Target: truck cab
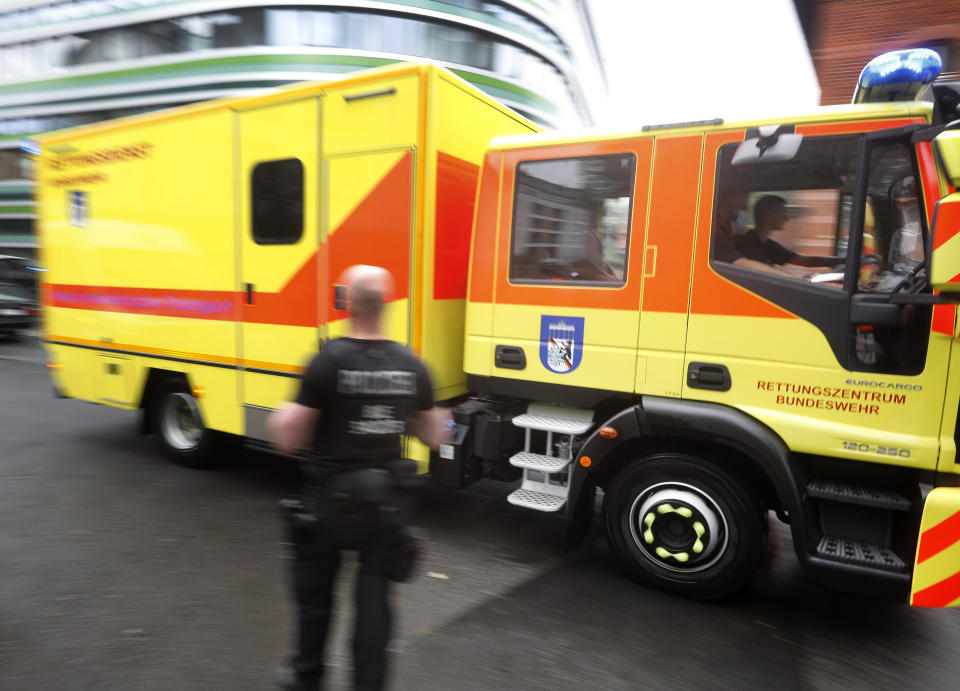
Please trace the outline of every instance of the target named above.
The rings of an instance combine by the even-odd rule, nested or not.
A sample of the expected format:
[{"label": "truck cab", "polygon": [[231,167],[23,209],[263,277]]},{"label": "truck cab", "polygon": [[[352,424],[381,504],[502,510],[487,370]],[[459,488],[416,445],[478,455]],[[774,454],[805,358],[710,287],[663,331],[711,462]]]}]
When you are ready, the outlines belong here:
[{"label": "truck cab", "polygon": [[[721,120],[644,127],[631,132],[569,136],[518,136],[494,140],[483,164],[469,284],[464,365],[469,389],[498,402],[524,432],[523,450],[509,460],[523,471],[525,481],[510,501],[539,510],[566,510],[569,539],[584,532],[596,486],[604,490],[604,519],[612,545],[638,578],[695,597],[715,597],[743,584],[761,558],[769,511],[790,524],[798,557],[813,577],[832,585],[904,597],[913,583],[914,597],[956,571],[946,553],[916,561],[921,528],[960,510],[959,489],[933,486],[959,484],[955,436],[960,388],[953,281],[960,270],[954,252],[953,181],[941,161],[952,160],[955,135],[948,125],[934,126],[934,104],[920,100],[896,100],[864,70],[873,96],[853,105],[765,120],[727,123]],[[960,602],[956,588],[938,603]],[[585,433],[569,432],[586,420]]]}]

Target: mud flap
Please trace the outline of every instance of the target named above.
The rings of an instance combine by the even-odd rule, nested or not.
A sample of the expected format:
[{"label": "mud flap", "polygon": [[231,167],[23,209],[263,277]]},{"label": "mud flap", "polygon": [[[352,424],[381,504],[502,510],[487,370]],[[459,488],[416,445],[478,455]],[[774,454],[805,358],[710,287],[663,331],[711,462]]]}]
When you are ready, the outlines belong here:
[{"label": "mud flap", "polygon": [[951,607],[960,606],[960,488],[941,487],[933,489],[928,496],[924,506],[911,587],[911,604],[915,606],[932,607]]}]

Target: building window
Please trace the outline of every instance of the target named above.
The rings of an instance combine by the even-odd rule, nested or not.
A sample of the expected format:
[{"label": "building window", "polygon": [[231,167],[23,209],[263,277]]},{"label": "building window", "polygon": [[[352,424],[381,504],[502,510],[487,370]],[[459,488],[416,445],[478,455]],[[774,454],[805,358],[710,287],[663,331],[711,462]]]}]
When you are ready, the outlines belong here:
[{"label": "building window", "polygon": [[633,154],[614,155],[522,162],[517,167],[510,270],[510,281],[520,283],[562,282],[612,286],[625,285],[632,199],[636,160]]},{"label": "building window", "polygon": [[942,70],[939,80],[956,79],[960,76],[960,62],[957,61],[957,47],[953,41],[946,39],[932,40],[922,45],[938,53],[942,61]]},{"label": "building window", "polygon": [[[356,11],[247,8],[187,16],[98,30],[0,47],[0,78],[17,80],[54,73],[73,66],[135,60],[151,56],[209,49],[261,46],[293,47],[310,46],[353,49],[425,57],[494,72],[519,81],[549,103],[561,104],[561,110],[572,110],[571,93],[566,79],[557,68],[534,51],[478,29],[458,27],[430,18],[416,18]],[[483,9],[492,13],[492,6],[485,2]]]},{"label": "building window", "polygon": [[295,244],[303,235],[304,173],[302,162],[298,159],[292,158],[259,163],[254,167],[251,177],[252,223],[252,234],[255,242],[262,245]]}]

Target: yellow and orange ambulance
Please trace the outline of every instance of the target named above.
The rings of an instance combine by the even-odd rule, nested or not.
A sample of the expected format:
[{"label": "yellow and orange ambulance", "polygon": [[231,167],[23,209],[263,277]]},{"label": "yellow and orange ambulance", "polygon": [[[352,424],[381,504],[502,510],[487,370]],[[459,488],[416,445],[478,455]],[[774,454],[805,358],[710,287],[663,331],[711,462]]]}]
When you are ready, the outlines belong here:
[{"label": "yellow and orange ambulance", "polygon": [[214,102],[57,133],[27,143],[37,157],[44,261],[44,338],[55,383],[61,395],[137,410],[175,458],[186,464],[206,464],[226,435],[264,440],[263,416],[292,394],[307,357],[345,327],[345,290],[335,280],[352,263],[382,264],[397,276],[399,292],[389,308],[390,334],[419,352],[433,372],[437,398],[454,409],[456,437],[431,456],[411,442],[408,450],[437,483],[460,488],[484,477],[521,481],[508,501],[534,510],[564,511],[566,545],[587,533],[599,487],[610,544],[639,579],[697,599],[720,596],[747,583],[763,555],[770,513],[789,524],[798,558],[812,578],[837,587],[905,598],[922,607],[960,605],[960,464],[957,457],[960,357],[955,304],[960,298],[960,138],[954,85],[934,83],[940,59],[928,50],[886,55],[864,68],[854,105],[758,121],[681,123],[620,133],[546,134],[439,68],[417,65],[376,70],[331,83],[294,86],[265,96]]}]

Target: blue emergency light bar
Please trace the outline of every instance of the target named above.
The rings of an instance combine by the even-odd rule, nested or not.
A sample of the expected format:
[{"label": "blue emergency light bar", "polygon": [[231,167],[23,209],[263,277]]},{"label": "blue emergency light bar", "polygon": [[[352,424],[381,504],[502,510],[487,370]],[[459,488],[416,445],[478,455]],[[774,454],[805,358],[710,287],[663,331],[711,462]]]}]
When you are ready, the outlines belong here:
[{"label": "blue emergency light bar", "polygon": [[921,88],[930,83],[939,75],[942,69],[942,61],[938,53],[932,50],[920,48],[886,53],[871,60],[861,72],[853,99],[853,103],[871,103],[914,100]]}]

